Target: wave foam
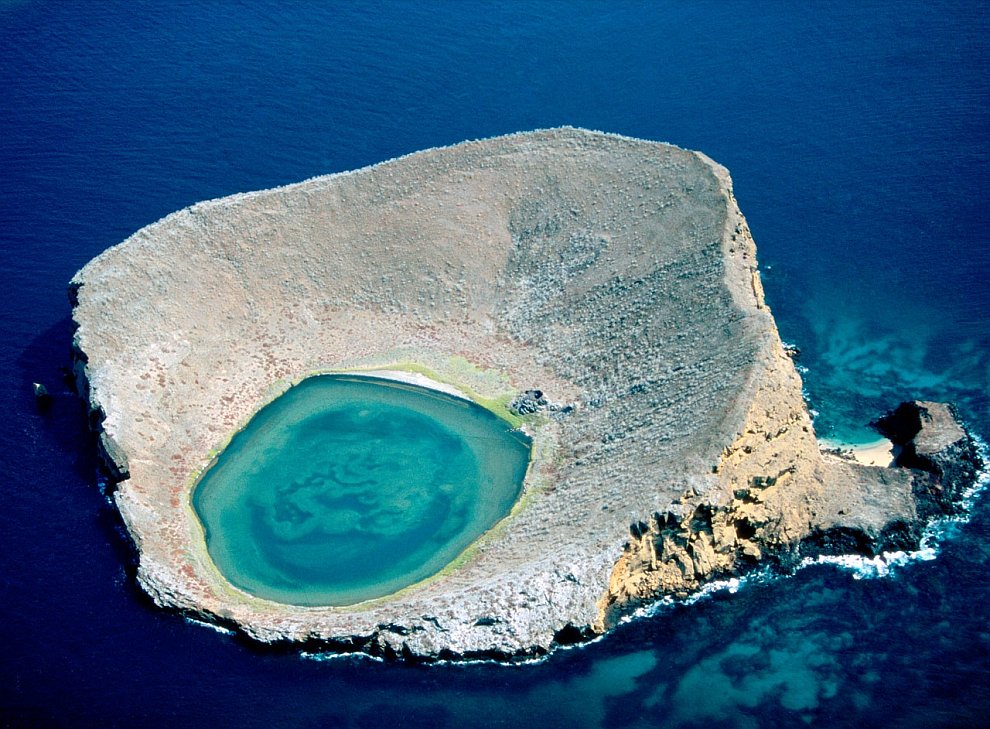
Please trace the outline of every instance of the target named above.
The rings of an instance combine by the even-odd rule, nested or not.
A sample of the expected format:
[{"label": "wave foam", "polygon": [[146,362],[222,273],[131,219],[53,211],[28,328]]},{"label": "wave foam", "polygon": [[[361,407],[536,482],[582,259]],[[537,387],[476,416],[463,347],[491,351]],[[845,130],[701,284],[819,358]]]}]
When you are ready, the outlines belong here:
[{"label": "wave foam", "polygon": [[198,626],[210,629],[218,633],[225,635],[232,636],[236,634],[236,631],[210,622],[186,616],[184,618],[185,622]]}]

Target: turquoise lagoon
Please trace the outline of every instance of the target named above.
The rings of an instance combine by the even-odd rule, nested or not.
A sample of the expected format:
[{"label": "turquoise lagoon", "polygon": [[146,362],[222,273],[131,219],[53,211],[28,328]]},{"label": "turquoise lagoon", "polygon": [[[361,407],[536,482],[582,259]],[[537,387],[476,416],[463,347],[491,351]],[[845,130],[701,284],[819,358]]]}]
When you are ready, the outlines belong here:
[{"label": "turquoise lagoon", "polygon": [[531,439],[476,403],[433,390],[378,378],[343,375],[321,375],[308,378],[260,410],[242,431],[238,432],[194,489],[192,504],[203,526],[209,554],[230,583],[256,596],[294,605],[347,605],[387,595],[437,573],[511,510],[521,491],[531,453]]}]

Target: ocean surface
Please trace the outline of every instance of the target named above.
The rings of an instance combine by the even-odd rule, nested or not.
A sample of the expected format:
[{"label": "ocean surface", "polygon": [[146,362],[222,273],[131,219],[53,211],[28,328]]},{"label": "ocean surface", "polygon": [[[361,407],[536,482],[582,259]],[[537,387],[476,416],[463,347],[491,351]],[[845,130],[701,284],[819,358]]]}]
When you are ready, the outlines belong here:
[{"label": "ocean surface", "polygon": [[[148,223],[195,201],[358,167],[419,149],[520,130],[569,124],[665,141],[703,151],[729,168],[758,245],[766,291],[784,339],[801,347],[807,394],[820,434],[867,441],[866,422],[906,397],[951,399],[975,433],[990,438],[990,144],[990,9],[981,1],[859,3],[301,2],[55,2],[5,0],[0,5],[0,448],[3,475],[0,542],[0,725],[110,727],[589,727],[986,726],[990,698],[990,494],[975,498],[969,521],[945,526],[933,549],[896,567],[814,565],[785,580],[769,577],[625,624],[604,640],[558,653],[535,665],[406,666],[268,651],[153,607],[134,584],[133,554],[104,491],[80,404],[63,378],[72,337],[65,283],[89,259]],[[55,397],[50,412],[37,412],[31,381],[45,382]]]}]

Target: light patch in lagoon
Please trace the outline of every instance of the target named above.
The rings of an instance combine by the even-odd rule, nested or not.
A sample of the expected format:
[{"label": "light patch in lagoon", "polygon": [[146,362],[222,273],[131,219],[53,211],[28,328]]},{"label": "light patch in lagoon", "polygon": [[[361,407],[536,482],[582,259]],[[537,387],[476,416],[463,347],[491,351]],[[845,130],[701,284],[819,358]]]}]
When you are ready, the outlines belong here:
[{"label": "light patch in lagoon", "polygon": [[531,451],[530,439],[497,416],[474,403],[441,392],[382,379],[340,375],[311,376],[262,409],[234,438],[193,490],[193,506],[203,526],[208,552],[222,574],[235,586],[255,596],[293,605],[348,605],[386,595],[436,574],[510,511],[522,489]]}]

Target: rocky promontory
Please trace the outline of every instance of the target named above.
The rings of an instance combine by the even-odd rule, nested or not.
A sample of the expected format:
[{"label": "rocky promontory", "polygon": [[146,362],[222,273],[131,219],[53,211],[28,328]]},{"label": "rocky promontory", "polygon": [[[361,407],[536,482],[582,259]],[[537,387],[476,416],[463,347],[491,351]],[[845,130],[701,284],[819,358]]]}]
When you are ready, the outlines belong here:
[{"label": "rocky promontory", "polygon": [[[567,128],[520,134],[429,150],[360,170],[197,204],[146,227],[89,263],[72,280],[78,378],[116,486],[114,498],[139,554],[138,581],[157,603],[238,629],[263,642],[302,641],[341,650],[424,658],[533,656],[565,642],[607,630],[624,614],[663,595],[687,596],[711,580],[743,573],[758,564],[850,549],[869,553],[916,544],[924,521],[951,510],[981,465],[975,447],[948,407],[935,403],[904,404],[877,424],[900,447],[899,468],[870,467],[822,454],[801,391],[800,379],[764,302],[753,242],[725,169],[701,154],[658,143]],[[260,599],[229,584],[212,562],[190,497],[199,477],[237,430],[262,406],[311,373],[387,371],[451,388],[516,421],[534,437],[534,457],[519,501],[511,513],[438,575],[389,596],[347,607],[299,607]]]}]

